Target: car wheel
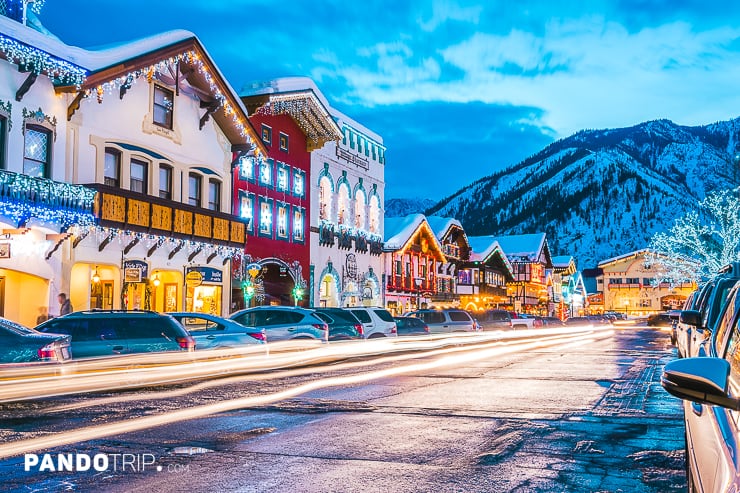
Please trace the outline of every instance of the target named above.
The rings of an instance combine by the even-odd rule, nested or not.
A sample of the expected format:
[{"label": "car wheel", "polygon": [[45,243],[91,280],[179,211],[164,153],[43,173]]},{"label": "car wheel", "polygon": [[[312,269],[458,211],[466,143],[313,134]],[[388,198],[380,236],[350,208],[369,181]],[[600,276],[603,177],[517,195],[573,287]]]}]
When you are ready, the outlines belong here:
[{"label": "car wheel", "polygon": [[379,333],[374,333],[369,336],[368,339],[373,339],[382,337],[386,337],[385,334]]}]

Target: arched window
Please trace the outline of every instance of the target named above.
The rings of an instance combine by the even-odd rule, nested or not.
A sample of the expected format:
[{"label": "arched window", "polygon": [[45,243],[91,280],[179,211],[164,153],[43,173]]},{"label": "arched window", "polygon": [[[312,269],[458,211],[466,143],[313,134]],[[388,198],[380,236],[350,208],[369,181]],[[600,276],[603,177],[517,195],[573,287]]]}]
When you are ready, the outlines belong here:
[{"label": "arched window", "polygon": [[370,199],[369,216],[369,228],[370,232],[375,234],[379,234],[379,225],[380,213],[379,200],[377,195],[372,195]]},{"label": "arched window", "polygon": [[349,218],[350,210],[350,195],[349,186],[344,182],[339,185],[338,189],[337,210],[337,221],[339,225],[350,224]]},{"label": "arched window", "polygon": [[366,229],[366,196],[364,191],[362,188],[358,188],[355,192],[355,227],[358,229]]},{"label": "arched window", "polygon": [[327,175],[320,178],[319,189],[319,220],[329,220],[331,216],[331,206],[332,186],[330,178]]}]

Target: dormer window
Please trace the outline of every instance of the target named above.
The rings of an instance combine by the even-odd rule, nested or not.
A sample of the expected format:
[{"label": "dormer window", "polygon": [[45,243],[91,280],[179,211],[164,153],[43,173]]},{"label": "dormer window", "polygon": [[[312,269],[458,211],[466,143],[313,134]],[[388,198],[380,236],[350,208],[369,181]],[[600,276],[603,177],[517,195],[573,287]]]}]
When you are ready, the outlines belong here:
[{"label": "dormer window", "polygon": [[173,117],[174,95],[173,91],[169,90],[155,84],[154,89],[153,112],[153,123],[171,130],[173,127]]}]

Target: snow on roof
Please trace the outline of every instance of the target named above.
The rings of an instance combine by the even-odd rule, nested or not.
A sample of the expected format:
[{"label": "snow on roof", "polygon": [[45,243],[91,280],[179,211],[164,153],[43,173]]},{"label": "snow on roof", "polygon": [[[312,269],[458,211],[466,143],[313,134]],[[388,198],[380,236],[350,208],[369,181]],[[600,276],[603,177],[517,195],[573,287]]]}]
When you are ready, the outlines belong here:
[{"label": "snow on roof", "polygon": [[89,50],[66,44],[57,38],[40,32],[4,16],[0,16],[0,33],[13,38],[92,72],[156,50],[190,38],[197,38],[192,32],[181,30],[176,30],[158,34],[130,42],[111,45],[103,49],[95,50]]},{"label": "snow on roof", "polygon": [[535,233],[533,234],[528,234],[504,236],[495,237],[504,252],[510,260],[522,260],[532,262],[537,260],[545,244],[546,233]]},{"label": "snow on roof", "polygon": [[608,264],[628,259],[632,257],[636,257],[640,255],[644,255],[650,251],[647,249],[642,249],[631,252],[615,257],[601,261],[598,265],[599,268]]},{"label": "snow on roof", "polygon": [[436,216],[427,216],[427,221],[432,230],[440,242],[452,226],[457,226],[464,231],[463,225],[457,219],[453,218],[444,217]]},{"label": "snow on roof", "polygon": [[486,236],[469,236],[468,240],[471,248],[470,261],[483,261],[490,255],[497,246],[500,248],[500,246],[493,235]]},{"label": "snow on roof", "polygon": [[268,94],[288,92],[294,92],[312,90],[333,117],[338,120],[338,126],[344,123],[353,128],[363,133],[380,144],[384,144],[382,137],[334,108],[320,90],[313,80],[307,77],[286,77],[282,78],[277,78],[269,81],[253,83],[244,87],[241,92],[241,96],[248,96]]},{"label": "snow on roof", "polygon": [[413,214],[402,217],[384,218],[384,231],[385,235],[384,244],[384,249],[390,251],[401,249],[406,242],[410,239],[414,232],[419,228],[422,223],[426,222],[426,217],[422,214]]},{"label": "snow on roof", "polygon": [[574,260],[572,256],[566,256],[556,256],[552,257],[553,267],[558,268],[567,268],[573,260]]}]

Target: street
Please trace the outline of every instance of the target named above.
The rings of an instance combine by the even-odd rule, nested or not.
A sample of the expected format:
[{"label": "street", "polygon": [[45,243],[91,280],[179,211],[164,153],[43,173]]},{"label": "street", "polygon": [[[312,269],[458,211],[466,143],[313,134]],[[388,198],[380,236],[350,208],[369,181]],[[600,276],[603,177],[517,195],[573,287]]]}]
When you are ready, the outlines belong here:
[{"label": "street", "polygon": [[[665,492],[685,489],[684,440],[681,403],[664,392],[659,383],[661,367],[676,356],[667,332],[647,327],[616,326],[561,338],[513,340],[386,359],[363,358],[361,364],[338,361],[298,371],[152,387],[131,391],[108,391],[0,404],[0,471],[5,491],[200,491],[401,492],[446,491],[454,492],[511,491]],[[27,453],[39,457],[39,464],[29,466],[29,456],[8,454],[9,446],[48,435],[49,430],[61,435],[84,428],[91,439]],[[307,389],[291,397],[180,421],[178,412],[219,403],[275,395],[292,388]],[[105,456],[109,461],[105,470],[59,471],[58,454]],[[165,415],[164,425],[142,428],[118,428],[96,439],[94,426],[135,421]],[[46,469],[40,468],[45,453],[50,456]]]}]

